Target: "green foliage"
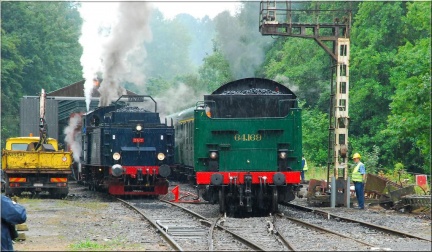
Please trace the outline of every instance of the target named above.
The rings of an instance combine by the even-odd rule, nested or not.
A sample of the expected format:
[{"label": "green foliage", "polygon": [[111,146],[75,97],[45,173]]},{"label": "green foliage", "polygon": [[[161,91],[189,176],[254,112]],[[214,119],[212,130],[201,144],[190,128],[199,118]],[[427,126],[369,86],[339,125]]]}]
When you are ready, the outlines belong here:
[{"label": "green foliage", "polygon": [[380,146],[380,164],[386,167],[392,167],[395,162],[403,162],[411,171],[430,170],[430,42],[430,12],[423,9],[431,4],[422,2],[405,3],[399,2],[362,2],[356,15],[352,31],[352,50],[350,106],[350,141],[352,145],[364,152],[373,152],[372,145]]},{"label": "green foliage", "polygon": [[150,78],[147,80],[146,87],[146,94],[153,96],[156,96],[162,93],[170,87],[171,85],[170,83],[161,77],[157,77],[159,78]]},{"label": "green foliage", "polygon": [[234,79],[233,78],[229,66],[229,64],[222,54],[215,48],[213,54],[203,59],[203,65],[199,68],[200,82],[201,87],[208,92],[212,92],[218,88],[225,83],[226,83]]},{"label": "green foliage", "polygon": [[295,91],[299,98],[305,100],[307,106],[315,106],[325,104],[325,106],[320,106],[324,112],[328,107],[329,97],[328,93],[330,82],[329,74],[330,70],[330,61],[324,50],[317,45],[315,41],[298,38],[280,38],[272,49],[267,53],[266,60],[263,66],[264,71],[264,75],[271,79],[274,79],[279,76],[285,76],[289,79],[285,84]]},{"label": "green foliage", "polygon": [[409,37],[405,45],[399,47],[398,53],[395,58],[397,66],[392,69],[390,81],[396,88],[390,104],[390,114],[388,117],[388,127],[382,131],[382,134],[390,138],[399,139],[400,143],[396,143],[392,150],[397,153],[398,161],[402,162],[415,171],[422,172],[430,171],[431,155],[430,139],[431,137],[431,118],[430,114],[431,108],[431,102],[430,98],[431,90],[431,76],[430,72],[431,46],[431,42],[430,22],[426,23],[421,21],[430,18],[430,12],[426,12],[422,10],[427,3],[412,3],[408,5],[408,12],[405,19],[407,29],[413,30],[418,34],[418,38]]},{"label": "green foliage", "polygon": [[374,145],[373,147],[372,145],[372,151],[366,151],[361,155],[362,157],[362,161],[366,167],[367,173],[376,174],[377,174],[378,170],[381,168],[379,164],[379,155],[380,149],[378,146]]},{"label": "green foliage", "polygon": [[412,183],[414,182],[414,178],[411,174],[407,173],[407,172],[403,164],[401,163],[396,163],[393,170],[390,170],[384,175],[392,181],[401,185],[402,185],[406,186],[408,183]]},{"label": "green foliage", "polygon": [[421,38],[430,38],[431,28],[431,14],[430,10],[432,6],[431,1],[417,1],[413,2],[407,2],[407,12],[406,16],[401,17],[405,25],[403,31],[404,38],[411,42],[412,42]]},{"label": "green foliage", "polygon": [[24,95],[37,95],[43,87],[48,93],[75,82],[81,79],[81,72],[80,57],[82,49],[78,41],[82,21],[77,10],[77,5],[67,2],[2,2],[1,21],[2,25],[1,62],[1,78],[2,88],[1,92],[2,122],[1,132],[2,146],[6,138],[19,135],[19,99]]},{"label": "green foliage", "polygon": [[[327,172],[328,170],[326,166],[316,166],[313,162],[309,162],[308,160],[308,167],[309,167],[306,173],[305,174],[305,179],[308,180],[312,179],[321,180],[327,180],[328,172]],[[330,174],[332,174],[331,172]]]},{"label": "green foliage", "polygon": [[303,153],[307,159],[309,164],[309,160],[317,165],[322,166],[327,165],[327,161],[328,137],[329,132],[328,127],[329,122],[327,114],[321,112],[315,108],[309,108],[307,109],[303,108],[302,113],[302,124],[303,146]]}]

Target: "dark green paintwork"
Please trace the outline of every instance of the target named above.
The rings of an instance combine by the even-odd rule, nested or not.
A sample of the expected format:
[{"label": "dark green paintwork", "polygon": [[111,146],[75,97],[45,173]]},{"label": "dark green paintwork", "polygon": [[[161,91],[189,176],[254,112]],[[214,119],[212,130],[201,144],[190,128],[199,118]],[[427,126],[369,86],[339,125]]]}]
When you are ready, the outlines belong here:
[{"label": "dark green paintwork", "polygon": [[[207,117],[204,110],[194,110],[194,163],[195,171],[207,171],[208,167],[205,164],[204,160],[209,157],[209,150],[214,149],[219,150],[219,171],[275,171],[278,169],[277,164],[278,144],[288,144],[288,166],[293,170],[301,171],[302,140],[301,119],[301,109],[291,109],[288,116],[280,118],[258,118],[236,119],[227,118],[219,119],[214,119]],[[272,130],[260,134],[259,130]]]}]

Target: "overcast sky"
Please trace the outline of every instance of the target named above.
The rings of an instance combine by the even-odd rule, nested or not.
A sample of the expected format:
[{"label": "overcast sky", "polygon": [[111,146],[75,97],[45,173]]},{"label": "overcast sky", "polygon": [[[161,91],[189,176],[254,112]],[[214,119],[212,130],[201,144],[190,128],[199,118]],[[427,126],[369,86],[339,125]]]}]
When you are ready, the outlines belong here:
[{"label": "overcast sky", "polygon": [[169,19],[174,18],[178,14],[183,13],[187,13],[197,18],[202,18],[207,14],[210,18],[214,18],[218,14],[223,11],[227,10],[234,14],[240,2],[231,0],[225,1],[199,0],[195,1],[167,0],[163,0],[152,3],[164,14],[164,17]]},{"label": "overcast sky", "polygon": [[[240,4],[240,1],[230,0],[215,1],[213,0],[190,0],[186,1],[182,0],[156,0],[158,1],[149,0],[153,6],[159,9],[163,13],[165,18],[170,19],[174,18],[178,14],[183,13],[187,13],[197,18],[202,18],[207,15],[211,18],[213,18],[218,14],[228,9],[233,16]],[[93,1],[84,0],[83,2],[89,5],[99,6],[92,9],[92,14],[98,19],[105,19],[110,20],[114,13],[119,0],[91,0]]]}]

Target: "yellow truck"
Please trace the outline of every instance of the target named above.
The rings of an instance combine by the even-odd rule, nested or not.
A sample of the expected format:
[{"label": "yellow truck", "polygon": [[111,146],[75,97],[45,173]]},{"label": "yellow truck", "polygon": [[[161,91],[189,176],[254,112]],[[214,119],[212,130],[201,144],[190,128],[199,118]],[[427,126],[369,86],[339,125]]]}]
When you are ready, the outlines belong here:
[{"label": "yellow truck", "polygon": [[33,194],[37,194],[43,191],[48,192],[53,198],[62,198],[68,195],[68,180],[71,173],[72,159],[72,152],[58,150],[58,143],[56,139],[51,138],[47,138],[40,142],[40,137],[15,137],[7,139],[5,147],[2,151],[2,170],[6,183],[5,191],[6,195],[19,195],[25,191],[31,192]]}]

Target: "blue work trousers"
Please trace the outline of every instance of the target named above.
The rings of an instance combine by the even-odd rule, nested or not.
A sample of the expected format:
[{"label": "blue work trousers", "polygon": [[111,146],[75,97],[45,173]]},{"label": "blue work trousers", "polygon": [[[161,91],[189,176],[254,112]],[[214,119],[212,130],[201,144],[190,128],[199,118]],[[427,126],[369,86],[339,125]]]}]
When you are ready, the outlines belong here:
[{"label": "blue work trousers", "polygon": [[303,169],[301,172],[301,180],[304,181],[305,180],[305,176],[304,175],[305,171]]},{"label": "blue work trousers", "polygon": [[364,209],[364,183],[360,182],[354,182],[355,190],[358,203],[358,205],[360,209]]}]

